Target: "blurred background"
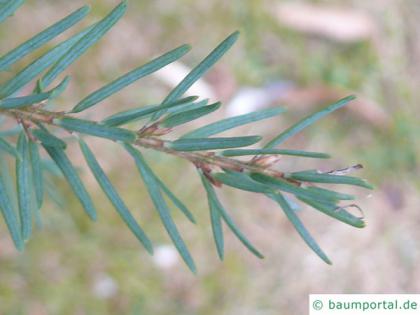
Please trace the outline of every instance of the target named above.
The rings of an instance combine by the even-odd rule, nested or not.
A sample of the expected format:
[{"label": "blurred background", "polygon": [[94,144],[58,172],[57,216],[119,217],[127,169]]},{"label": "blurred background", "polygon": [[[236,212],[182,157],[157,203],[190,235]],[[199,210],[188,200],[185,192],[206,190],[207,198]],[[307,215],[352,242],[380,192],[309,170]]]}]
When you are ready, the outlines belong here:
[{"label": "blurred background", "polygon": [[[262,134],[268,139],[306,114],[349,94],[357,95],[357,100],[287,142],[284,147],[332,153],[332,160],[286,159],[278,165],[283,171],[316,168],[328,170],[360,163],[365,167],[355,175],[368,179],[377,187],[371,194],[351,188],[340,190],[359,195],[358,204],[365,210],[368,226],[362,230],[354,229],[306,208],[300,210],[301,217],[334,264],[327,266],[308,249],[276,205],[256,195],[238,192],[227,188],[220,191],[221,198],[244,232],[265,255],[265,260],[259,260],[247,252],[227,229],[225,262],[219,262],[213,243],[205,194],[192,166],[183,161],[146,151],[146,156],[156,171],[193,212],[199,222],[195,227],[174,210],[176,221],[197,263],[198,275],[192,275],[178,256],[160,223],[137,173],[123,152],[108,142],[91,141],[103,165],[130,207],[156,245],[155,257],[148,256],[122,222],[89,174],[77,148],[70,146],[71,158],[79,167],[99,210],[99,221],[95,224],[90,223],[64,181],[56,180],[62,196],[56,196],[62,208],[49,200],[43,210],[43,229],[38,229],[22,255],[15,251],[2,221],[0,225],[0,314],[157,314],[243,314],[276,315],[307,314],[309,293],[420,293],[420,238],[419,155],[420,33],[420,2],[416,0],[287,1],[263,0],[168,0],[140,1],[130,0],[128,13],[107,36],[71,68],[72,82],[57,105],[69,109],[85,95],[127,71],[183,43],[191,43],[193,50],[179,62],[127,88],[85,115],[96,120],[119,110],[159,102],[182,77],[225,37],[236,29],[241,31],[241,38],[228,54],[192,89],[191,94],[223,101],[223,109],[201,120],[201,124],[264,107],[285,106],[289,111],[280,117],[245,127],[230,134]],[[85,3],[92,5],[92,14],[82,23],[86,25],[104,16],[118,1],[48,1],[30,1],[0,27],[1,54]],[[32,56],[13,69],[18,69],[31,60]]]}]

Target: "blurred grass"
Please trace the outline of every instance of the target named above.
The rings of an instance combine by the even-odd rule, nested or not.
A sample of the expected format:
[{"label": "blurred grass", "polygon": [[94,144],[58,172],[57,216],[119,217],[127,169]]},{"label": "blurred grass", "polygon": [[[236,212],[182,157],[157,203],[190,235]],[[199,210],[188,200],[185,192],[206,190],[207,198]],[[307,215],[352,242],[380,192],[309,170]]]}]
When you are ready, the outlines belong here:
[{"label": "blurred grass", "polygon": [[[329,117],[289,143],[297,148],[331,152],[334,157],[330,164],[285,159],[284,166],[291,169],[319,167],[331,168],[360,163],[366,166],[362,175],[378,185],[371,199],[359,193],[369,224],[365,230],[355,230],[309,211],[302,211],[303,219],[334,262],[332,267],[324,266],[304,245],[277,208],[271,202],[227,189],[222,194],[226,204],[244,231],[267,257],[260,262],[247,253],[230,234],[226,232],[227,254],[224,263],[218,262],[212,240],[206,201],[193,169],[185,162],[147,152],[147,156],[156,170],[180,198],[186,201],[198,220],[198,227],[193,226],[174,210],[175,219],[197,262],[199,274],[192,276],[179,259],[170,269],[163,268],[145,253],[121,221],[90,176],[83,173],[99,209],[99,222],[91,224],[65,184],[57,181],[65,198],[64,210],[49,202],[43,212],[44,228],[37,231],[23,254],[15,253],[2,222],[0,228],[0,314],[274,314],[302,314],[307,312],[308,293],[419,293],[420,287],[419,181],[419,89],[420,63],[416,58],[417,21],[420,9],[415,1],[371,1],[313,1],[320,4],[336,5],[366,12],[373,17],[381,32],[378,42],[341,43],[303,34],[280,25],[272,13],[277,1],[158,0],[154,1],[131,1],[128,14],[107,37],[71,68],[73,78],[70,88],[58,105],[70,107],[90,91],[156,55],[186,42],[193,44],[193,51],[182,60],[191,67],[230,32],[237,29],[241,31],[241,40],[206,78],[210,84],[233,82],[223,101],[227,101],[238,88],[245,85],[261,85],[280,80],[291,81],[303,87],[322,85],[361,94],[379,104],[392,117],[389,128],[375,128],[370,123],[345,113]],[[102,156],[101,162],[112,178],[130,208],[157,245],[170,244],[169,240],[162,228],[133,166],[126,165],[127,158],[112,145],[96,142],[95,150]],[[114,5],[115,1],[30,1],[0,28],[1,53],[85,2],[92,4],[94,17],[99,18]],[[115,107],[123,108],[159,101],[169,89],[155,78],[143,80],[115,96],[89,115],[104,115],[113,112]],[[280,119],[254,128],[270,134],[288,125],[288,119],[296,119],[306,112],[305,108],[292,109]],[[72,157],[82,169],[86,170],[79,152],[71,146]],[[109,294],[102,295],[103,286]]]}]

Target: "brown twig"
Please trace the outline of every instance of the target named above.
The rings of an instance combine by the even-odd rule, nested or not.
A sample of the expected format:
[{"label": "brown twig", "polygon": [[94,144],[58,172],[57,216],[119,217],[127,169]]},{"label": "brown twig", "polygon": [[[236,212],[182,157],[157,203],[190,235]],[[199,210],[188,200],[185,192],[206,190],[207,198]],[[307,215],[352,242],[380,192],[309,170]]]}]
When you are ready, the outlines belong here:
[{"label": "brown twig", "polygon": [[[272,177],[281,178],[300,187],[300,182],[292,179],[286,178],[283,172],[271,168],[271,165],[266,165],[263,163],[258,163],[258,160],[252,160],[247,162],[217,155],[213,152],[209,151],[203,152],[191,152],[179,151],[169,148],[166,144],[170,142],[156,137],[160,135],[158,127],[154,132],[145,132],[143,128],[136,133],[138,137],[135,142],[137,146],[158,151],[184,159],[189,161],[197,167],[213,170],[218,169],[227,169],[232,171],[241,172],[247,171],[251,173],[255,172],[265,174]],[[53,112],[34,107],[27,107],[22,109],[4,110],[0,110],[0,114],[5,114],[9,116],[18,117],[23,121],[29,121],[36,124],[43,123],[56,126],[62,128],[62,127],[54,123],[54,118],[60,118],[71,117],[63,112]]]}]

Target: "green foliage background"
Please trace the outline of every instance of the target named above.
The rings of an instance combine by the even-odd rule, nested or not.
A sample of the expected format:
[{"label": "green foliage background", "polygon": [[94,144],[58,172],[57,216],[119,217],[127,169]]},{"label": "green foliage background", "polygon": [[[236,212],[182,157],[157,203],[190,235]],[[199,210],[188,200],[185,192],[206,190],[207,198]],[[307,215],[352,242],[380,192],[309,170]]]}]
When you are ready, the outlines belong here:
[{"label": "green foliage background", "polygon": [[[361,162],[365,167],[363,176],[373,180],[379,188],[372,198],[362,200],[369,224],[365,231],[353,230],[337,222],[309,213],[302,213],[318,240],[334,258],[334,266],[325,266],[306,248],[277,208],[267,201],[226,189],[224,199],[249,237],[257,243],[267,258],[260,262],[245,251],[233,236],[226,235],[227,251],[224,264],[218,261],[212,241],[204,192],[194,171],[187,163],[152,153],[153,166],[194,212],[201,227],[194,228],[178,214],[174,214],[199,268],[198,276],[191,275],[179,259],[170,269],[161,268],[138,245],[87,172],[85,176],[94,200],[103,200],[98,206],[101,215],[98,224],[88,222],[78,203],[59,181],[66,209],[59,209],[52,203],[45,208],[45,229],[37,231],[23,254],[15,253],[3,224],[0,228],[0,314],[254,314],[293,314],[306,312],[307,293],[419,292],[419,261],[418,172],[418,101],[419,65],[412,57],[411,44],[419,36],[409,22],[419,17],[418,7],[409,1],[406,8],[391,0],[384,8],[359,1],[334,3],[369,12],[377,17],[385,44],[379,51],[368,42],[344,46],[331,42],[311,38],[278,26],[269,9],[277,1],[131,1],[129,12],[121,23],[71,69],[73,80],[70,90],[65,93],[63,104],[71,104],[116,76],[186,41],[195,47],[185,60],[192,66],[232,29],[241,29],[242,39],[209,76],[209,82],[234,80],[236,86],[251,84],[257,85],[281,78],[309,87],[320,83],[363,93],[386,109],[392,120],[389,130],[375,129],[368,123],[347,115],[325,120],[297,140],[301,148],[330,152],[343,158],[334,162],[339,166]],[[126,167],[127,156],[115,155],[106,142],[98,141],[96,146],[107,158],[102,161],[131,209],[141,209],[143,225],[151,237],[162,245],[170,243],[160,226],[144,188],[140,185],[133,166]],[[11,47],[59,17],[86,3],[82,1],[28,1],[14,18],[8,20],[0,30],[1,47]],[[103,107],[109,109],[116,104],[129,108],[134,99],[147,103],[166,94],[167,88],[155,80],[145,80],[112,97]],[[101,17],[116,4],[112,1],[90,1],[94,16]],[[111,282],[116,289],[110,296],[102,297],[97,288]],[[263,125],[261,133],[278,127]]]}]

